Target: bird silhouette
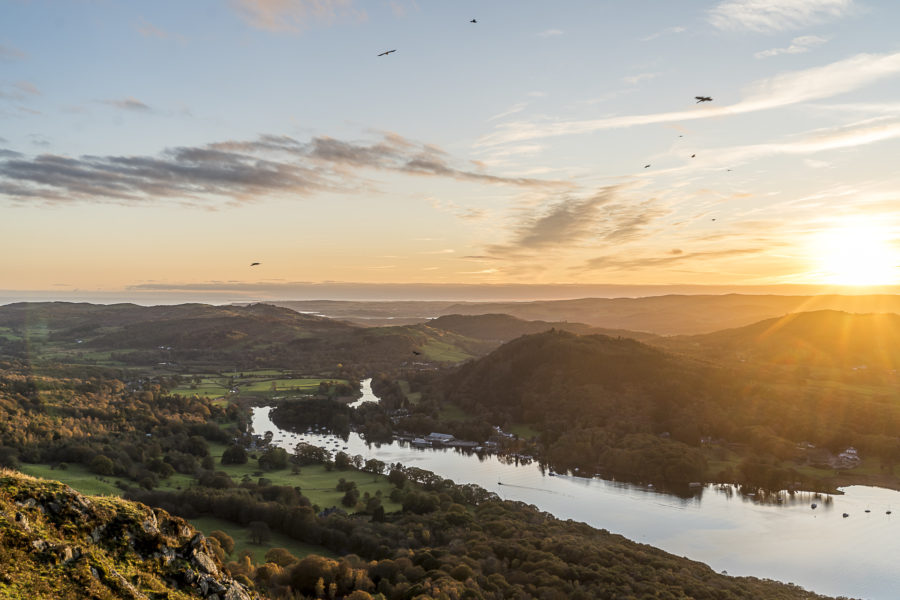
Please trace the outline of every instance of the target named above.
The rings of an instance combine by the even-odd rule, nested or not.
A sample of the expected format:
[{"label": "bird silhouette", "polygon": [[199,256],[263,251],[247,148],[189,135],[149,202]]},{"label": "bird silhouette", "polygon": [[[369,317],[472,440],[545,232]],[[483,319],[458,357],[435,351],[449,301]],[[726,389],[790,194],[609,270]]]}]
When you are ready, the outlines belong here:
[{"label": "bird silhouette", "polygon": [[644,167],[645,169],[650,167],[651,165],[652,164],[648,164],[644,165]]},{"label": "bird silhouette", "polygon": [[706,102],[710,102],[714,99],[713,98],[708,96],[694,96],[697,101],[697,103]]},{"label": "bird silhouette", "polygon": [[696,155],[697,154],[693,154],[692,153],[691,158],[694,158]]},{"label": "bird silhouette", "polygon": [[262,264],[259,262],[255,262],[251,263],[250,267],[256,266]]},{"label": "bird silhouette", "polygon": [[477,23],[477,20],[475,19],[473,19],[469,22],[472,23]]},{"label": "bird silhouette", "polygon": [[396,49],[391,49],[393,50],[386,51],[379,54],[376,56],[385,56],[390,54],[391,53],[396,52]]}]

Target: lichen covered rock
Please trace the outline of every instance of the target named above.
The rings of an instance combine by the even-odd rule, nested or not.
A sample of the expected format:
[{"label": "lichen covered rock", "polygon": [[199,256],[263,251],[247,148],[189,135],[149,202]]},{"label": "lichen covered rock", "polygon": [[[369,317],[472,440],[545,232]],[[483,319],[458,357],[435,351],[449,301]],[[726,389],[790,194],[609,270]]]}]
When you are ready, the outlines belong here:
[{"label": "lichen covered rock", "polygon": [[212,599],[256,600],[259,596],[228,576],[206,539],[182,519],[141,504],[110,497],[86,497],[60,483],[32,478],[15,472],[0,470],[0,598],[143,599],[165,598],[175,600],[194,598]]}]

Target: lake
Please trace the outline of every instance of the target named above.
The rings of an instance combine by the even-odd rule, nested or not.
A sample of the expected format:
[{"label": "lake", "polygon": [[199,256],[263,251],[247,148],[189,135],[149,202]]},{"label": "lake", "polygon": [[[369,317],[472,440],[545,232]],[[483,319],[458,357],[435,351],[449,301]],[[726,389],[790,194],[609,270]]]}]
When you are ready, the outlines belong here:
[{"label": "lake", "polygon": [[[273,432],[273,442],[291,451],[300,440],[345,453],[426,469],[457,483],[475,483],[505,499],[527,502],[562,519],[574,519],[709,565],[717,571],[791,582],[821,594],[878,600],[896,600],[900,595],[900,492],[865,486],[850,486],[840,495],[815,497],[812,493],[782,494],[782,503],[762,503],[754,497],[742,496],[732,486],[707,485],[697,490],[696,496],[685,499],[649,488],[612,481],[549,474],[534,463],[516,466],[492,455],[480,457],[453,449],[418,448],[402,442],[369,446],[356,432],[346,440],[331,435],[297,434],[278,429],[269,418],[270,407],[256,407],[251,422],[255,433]],[[371,391],[370,380],[362,381],[363,397],[353,404],[378,400]]]}]

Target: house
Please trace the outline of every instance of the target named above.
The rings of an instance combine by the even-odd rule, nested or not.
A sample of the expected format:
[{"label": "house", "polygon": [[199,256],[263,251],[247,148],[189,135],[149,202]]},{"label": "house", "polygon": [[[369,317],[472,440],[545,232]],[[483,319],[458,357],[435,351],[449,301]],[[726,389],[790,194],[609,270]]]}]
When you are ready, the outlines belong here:
[{"label": "house", "polygon": [[423,438],[414,438],[411,443],[413,446],[429,447],[432,445],[431,442]]},{"label": "house", "polygon": [[432,443],[449,443],[455,439],[453,435],[443,433],[433,432],[423,438]]},{"label": "house", "polygon": [[326,518],[334,514],[340,515],[341,516],[345,516],[347,513],[343,510],[335,506],[330,507],[318,513],[318,517],[322,518]]},{"label": "house", "polygon": [[853,468],[859,465],[861,460],[856,449],[851,446],[839,454],[835,462],[834,468]]}]

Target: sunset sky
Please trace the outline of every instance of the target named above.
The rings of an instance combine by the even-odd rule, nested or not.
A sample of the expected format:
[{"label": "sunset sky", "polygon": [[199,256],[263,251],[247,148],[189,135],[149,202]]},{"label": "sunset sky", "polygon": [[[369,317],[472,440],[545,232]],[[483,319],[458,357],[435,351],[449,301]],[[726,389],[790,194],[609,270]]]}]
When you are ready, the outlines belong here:
[{"label": "sunset sky", "polygon": [[900,3],[886,0],[565,1],[297,0],[1,0],[0,16],[0,297],[79,297],[86,294],[130,296],[185,291],[288,298],[304,283],[672,285],[900,284]]}]

